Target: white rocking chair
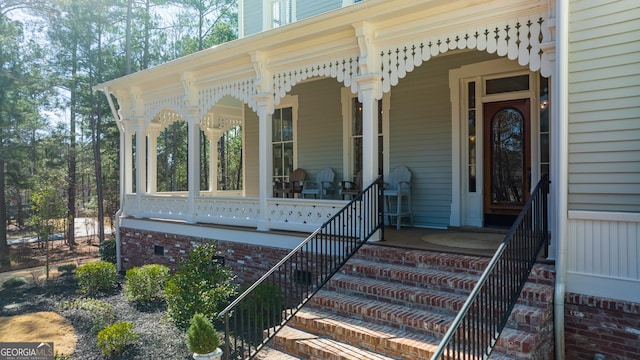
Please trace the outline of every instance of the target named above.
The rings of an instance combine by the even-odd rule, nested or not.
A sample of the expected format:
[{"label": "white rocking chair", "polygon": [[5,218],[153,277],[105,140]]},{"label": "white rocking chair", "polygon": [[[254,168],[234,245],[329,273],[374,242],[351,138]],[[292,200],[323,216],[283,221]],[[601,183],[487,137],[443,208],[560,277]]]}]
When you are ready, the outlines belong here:
[{"label": "white rocking chair", "polygon": [[319,196],[321,200],[334,191],[334,186],[333,184],[335,176],[334,171],[330,168],[323,168],[316,176],[316,181],[307,181],[303,182],[303,188],[301,194],[303,198],[307,195],[313,195],[315,199]]},{"label": "white rocking chair", "polygon": [[[392,224],[392,220],[395,216],[397,230],[399,230],[401,226],[401,219],[404,217],[409,217],[410,223],[413,226],[413,217],[411,207],[411,179],[412,175],[409,169],[405,166],[399,166],[391,170],[385,181],[385,188],[383,192],[385,203],[385,214],[388,218],[389,224]],[[391,200],[395,197],[395,201]]]}]

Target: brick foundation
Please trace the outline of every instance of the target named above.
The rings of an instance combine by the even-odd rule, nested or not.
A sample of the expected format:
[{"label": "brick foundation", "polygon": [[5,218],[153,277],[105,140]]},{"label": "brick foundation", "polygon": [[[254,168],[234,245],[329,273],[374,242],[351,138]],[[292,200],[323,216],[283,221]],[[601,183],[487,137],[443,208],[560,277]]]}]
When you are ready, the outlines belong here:
[{"label": "brick foundation", "polygon": [[565,341],[566,359],[595,359],[599,360],[622,359],[640,359],[640,303],[635,303],[571,293],[567,293],[565,297]]},{"label": "brick foundation", "polygon": [[[121,246],[122,266],[124,270],[137,266],[153,263],[165,265],[173,269],[177,267],[179,259],[185,257],[198,244],[213,240],[202,238],[147,231],[142,231],[135,229],[121,228]],[[253,283],[285,256],[290,250],[279,248],[223,241],[218,241],[217,249],[224,256],[226,265],[236,273],[238,282],[242,284]],[[156,246],[162,246],[163,255],[155,255]]]}]

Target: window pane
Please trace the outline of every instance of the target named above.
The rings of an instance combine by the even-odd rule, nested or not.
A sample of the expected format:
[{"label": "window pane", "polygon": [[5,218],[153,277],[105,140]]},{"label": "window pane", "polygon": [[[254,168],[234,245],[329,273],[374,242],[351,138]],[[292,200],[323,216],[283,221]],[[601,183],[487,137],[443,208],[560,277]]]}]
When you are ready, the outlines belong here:
[{"label": "window pane", "polygon": [[273,144],[273,167],[274,165],[273,173],[274,177],[283,175],[282,166],[283,159],[282,154],[282,148],[281,144]]},{"label": "window pane", "polygon": [[471,81],[468,85],[468,127],[468,192],[476,192],[476,111],[475,109],[476,103],[475,99],[476,83]]},{"label": "window pane", "polygon": [[540,132],[549,132],[549,106],[548,79],[540,77]]},{"label": "window pane", "polygon": [[362,145],[362,138],[360,137],[355,137],[357,138],[353,138],[353,142],[354,166],[353,168],[354,176],[362,169],[362,154],[363,150]]},{"label": "window pane", "polygon": [[529,88],[529,75],[520,75],[511,77],[487,80],[486,83],[486,94],[493,94],[510,92],[528,90]]},{"label": "window pane", "polygon": [[282,141],[293,141],[293,127],[292,108],[288,107],[281,110],[282,122]]},{"label": "window pane", "polygon": [[506,108],[499,111],[491,120],[490,138],[492,142],[491,148],[492,185],[491,194],[491,201],[495,204],[520,204],[523,200],[524,163],[523,132],[524,119],[521,113],[515,109],[510,109]]},{"label": "window pane", "polygon": [[359,99],[355,98],[353,100],[353,105],[352,128],[352,136],[357,136],[362,135],[362,104],[357,100]]},{"label": "window pane", "polygon": [[272,140],[274,142],[278,142],[282,141],[282,122],[281,113],[280,109],[276,109],[272,117],[272,129],[273,127]]},{"label": "window pane", "polygon": [[283,162],[284,171],[284,175],[288,177],[289,175],[293,170],[293,144],[292,142],[288,142],[283,144],[284,145]]},{"label": "window pane", "polygon": [[545,134],[541,134],[540,137],[540,149],[541,155],[540,153],[542,163],[548,163],[550,162],[549,155],[549,134],[547,133]]},{"label": "window pane", "polygon": [[382,100],[379,100],[378,103],[378,134],[380,134],[380,136],[383,132],[383,108]]}]

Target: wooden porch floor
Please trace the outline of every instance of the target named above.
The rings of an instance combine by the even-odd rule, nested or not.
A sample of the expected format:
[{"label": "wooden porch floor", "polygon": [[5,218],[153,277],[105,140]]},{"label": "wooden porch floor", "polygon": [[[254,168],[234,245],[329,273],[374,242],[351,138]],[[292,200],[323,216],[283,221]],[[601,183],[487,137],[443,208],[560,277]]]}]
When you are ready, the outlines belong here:
[{"label": "wooden porch floor", "polygon": [[507,229],[465,228],[451,228],[446,230],[409,227],[403,227],[399,230],[392,226],[384,228],[384,240],[369,243],[373,245],[396,247],[458,254],[491,257],[507,233]]}]

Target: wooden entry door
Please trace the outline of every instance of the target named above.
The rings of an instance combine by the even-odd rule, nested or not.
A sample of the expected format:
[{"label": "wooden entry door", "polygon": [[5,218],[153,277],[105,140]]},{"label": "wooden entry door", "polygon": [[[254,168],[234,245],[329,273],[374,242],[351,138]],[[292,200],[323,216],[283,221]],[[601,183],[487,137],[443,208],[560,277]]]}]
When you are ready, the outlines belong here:
[{"label": "wooden entry door", "polygon": [[520,99],[488,103],[484,103],[483,110],[484,145],[483,182],[484,186],[483,205],[485,225],[510,225],[521,210],[528,198],[530,191],[531,154],[530,147],[530,99]]}]

